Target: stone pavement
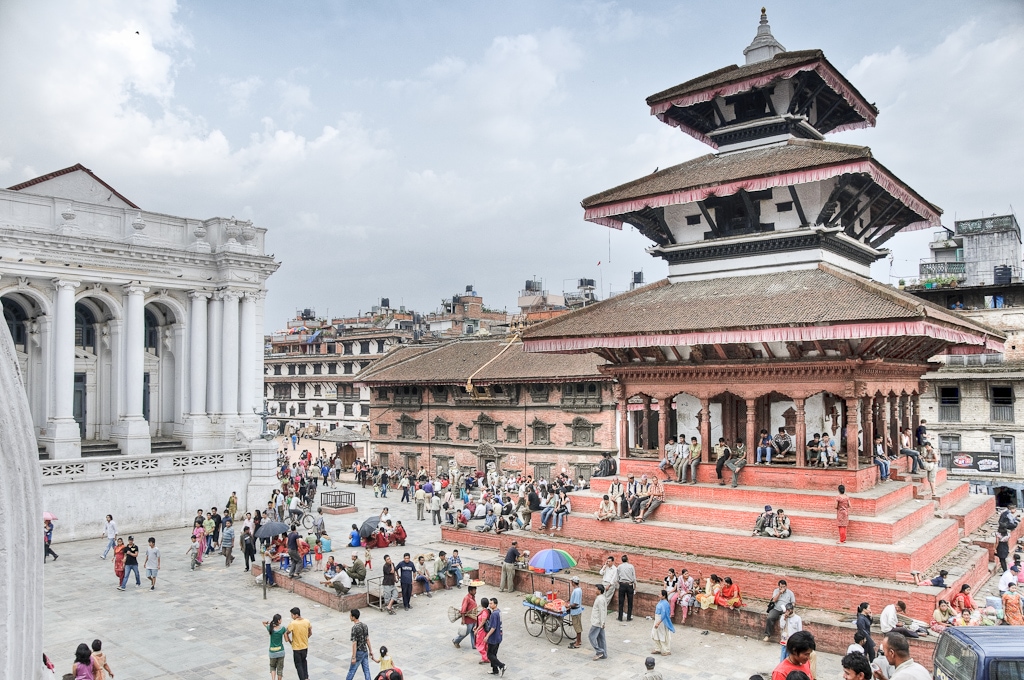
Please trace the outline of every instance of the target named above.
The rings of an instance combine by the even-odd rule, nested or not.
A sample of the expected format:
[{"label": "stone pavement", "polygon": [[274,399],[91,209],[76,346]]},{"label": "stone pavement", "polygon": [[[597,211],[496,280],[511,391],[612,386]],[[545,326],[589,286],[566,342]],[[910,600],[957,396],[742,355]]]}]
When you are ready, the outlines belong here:
[{"label": "stone pavement", "polygon": [[[98,539],[61,545],[58,525],[54,546],[61,559],[45,563],[44,648],[57,665],[58,676],[70,671],[76,644],[100,638],[117,678],[135,680],[150,678],[262,678],[267,672],[267,636],[259,623],[279,612],[287,623],[289,608],[298,605],[314,627],[309,660],[311,680],[344,677],[350,656],[349,615],[321,607],[292,594],[270,588],[267,601],[244,569],[236,547],[236,562],[228,569],[212,554],[198,571],[190,573],[185,552],[189,537],[186,529],[133,534],[140,545],[152,534],[162,551],[163,565],[156,592],[130,583],[126,592],[118,592],[111,562],[98,559],[104,544]],[[601,678],[612,680],[639,678],[650,648],[650,623],[640,614],[628,625],[610,618],[608,628],[609,660],[594,661],[588,644],[578,652],[526,634],[520,594],[502,594],[490,587],[481,587],[478,597],[498,597],[504,615],[505,639],[498,656],[509,666],[505,678]],[[483,678],[489,670],[464,640],[462,651],[449,644],[458,627],[447,620],[448,606],[458,606],[465,591],[451,590],[414,599],[412,611],[391,616],[369,609],[363,614],[374,648],[387,645],[397,666],[411,679]],[[656,657],[665,679],[747,680],[752,673],[769,673],[777,661],[778,645],[677,626],[671,658]],[[445,550],[437,527],[415,520],[415,505],[399,503],[400,495],[376,500],[371,491],[345,484],[357,493],[358,514],[327,518],[327,524],[340,544],[350,524],[378,512],[386,503],[394,517],[403,521],[410,534],[409,547],[389,550],[393,559],[401,559],[401,553]],[[842,677],[838,657],[822,653],[818,663],[818,678],[832,680]],[[494,555],[460,548],[467,566]],[[379,575],[385,550],[373,550],[373,574]],[[340,548],[333,553],[339,559],[349,557],[350,549]],[[296,677],[288,654],[285,678]],[[584,616],[584,643],[589,625],[589,609]],[[378,669],[371,663],[372,678]],[[307,571],[305,581],[315,577]]]}]

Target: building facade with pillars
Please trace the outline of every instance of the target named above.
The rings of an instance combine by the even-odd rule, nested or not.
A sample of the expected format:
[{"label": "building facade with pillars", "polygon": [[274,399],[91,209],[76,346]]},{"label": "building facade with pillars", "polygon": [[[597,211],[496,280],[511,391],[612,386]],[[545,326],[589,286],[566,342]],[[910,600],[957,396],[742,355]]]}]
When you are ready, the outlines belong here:
[{"label": "building facade with pillars", "polygon": [[[869,148],[825,141],[826,134],[873,125],[878,112],[818,50],[787,51],[774,39],[763,14],[756,39],[745,51],[746,63],[706,74],[647,98],[652,115],[710,145],[714,152],[583,199],[586,220],[614,228],[632,225],[654,243],[648,252],[669,262],[668,279],[526,329],[523,335],[526,352],[595,353],[608,362],[601,370],[618,381],[620,456],[656,454],[671,435],[700,438],[705,462],[719,437],[745,440],[751,463],[759,430],[785,427],[795,438],[795,453],[784,466],[805,466],[804,444],[815,430],[838,440],[842,466],[857,472],[858,489],[874,484],[869,452],[873,434],[884,433],[895,443],[898,426],[916,424],[923,375],[934,367],[928,360],[954,346],[976,351],[1001,351],[1002,334],[869,279],[870,264],[888,253],[881,246],[896,233],[937,224],[941,212],[876,160]],[[639,404],[641,433],[631,438],[628,413]]]},{"label": "building facade with pillars", "polygon": [[373,463],[445,472],[452,463],[465,471],[486,470],[491,463],[499,470],[549,479],[563,471],[588,480],[605,456],[616,451],[616,404],[611,380],[598,369],[605,361],[593,355],[551,356],[524,353],[519,340],[466,339],[434,344],[416,344],[398,348],[362,374],[358,380],[370,390],[370,432]]},{"label": "building facade with pillars", "polygon": [[0,299],[22,369],[41,457],[59,459],[112,455],[136,456],[164,451],[198,451],[231,448],[256,436],[260,428],[252,408],[262,405],[262,327],[265,281],[279,266],[264,251],[265,229],[232,218],[192,219],[144,211],[79,164],[0,191]]}]

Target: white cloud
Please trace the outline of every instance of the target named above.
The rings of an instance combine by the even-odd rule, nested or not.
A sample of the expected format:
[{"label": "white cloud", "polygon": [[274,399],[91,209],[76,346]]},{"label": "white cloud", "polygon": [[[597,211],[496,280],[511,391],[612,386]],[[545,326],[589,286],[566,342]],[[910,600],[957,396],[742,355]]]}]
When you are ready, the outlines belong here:
[{"label": "white cloud", "polygon": [[220,84],[228,96],[229,102],[229,110],[232,114],[237,115],[248,111],[253,95],[263,87],[263,81],[259,76],[253,75],[240,80],[221,79]]}]

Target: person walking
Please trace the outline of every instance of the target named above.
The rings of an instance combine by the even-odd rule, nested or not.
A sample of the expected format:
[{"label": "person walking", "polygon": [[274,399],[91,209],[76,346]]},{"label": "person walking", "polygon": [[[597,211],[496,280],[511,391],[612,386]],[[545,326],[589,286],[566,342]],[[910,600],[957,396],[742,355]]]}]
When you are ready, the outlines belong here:
[{"label": "person walking", "polygon": [[299,537],[296,524],[292,524],[286,540],[287,551],[290,563],[289,568],[289,577],[294,578],[301,577],[302,565],[302,559],[299,552]]},{"label": "person walking", "polygon": [[241,542],[245,567],[244,571],[249,573],[250,566],[256,562],[256,542],[252,533],[249,527],[244,527]]},{"label": "person walking", "polygon": [[100,558],[105,560],[109,552],[109,551],[115,547],[115,543],[117,536],[117,525],[112,516],[113,515],[106,515],[106,520],[102,536],[107,539],[107,545]]},{"label": "person walking", "polygon": [[497,599],[492,598],[489,603],[490,611],[490,615],[486,625],[487,631],[485,638],[487,645],[487,657],[492,669],[491,674],[496,675],[503,676],[506,669],[506,665],[498,659],[498,651],[503,638],[502,621]]},{"label": "person walking", "polygon": [[136,587],[141,587],[141,580],[138,568],[138,563],[139,547],[134,544],[133,536],[129,536],[127,544],[125,548],[125,573],[117,590],[124,591],[130,576],[134,572],[136,580]]},{"label": "person walking", "polygon": [[225,566],[229,567],[234,560],[232,554],[235,538],[235,530],[231,519],[226,519],[220,536],[222,553],[225,558]]},{"label": "person walking", "polygon": [[838,495],[836,499],[836,514],[839,537],[838,543],[842,544],[846,542],[847,534],[847,529],[849,522],[850,500],[846,493],[845,485],[840,484],[838,487]]},{"label": "person walking", "polygon": [[645,671],[640,680],[663,680],[663,675],[659,672],[655,670],[656,660],[652,657],[647,657],[645,660]]},{"label": "person walking", "polygon": [[286,632],[286,628],[282,625],[282,618],[280,614],[275,614],[270,621],[262,621],[263,625],[269,634],[269,660],[271,680],[283,680],[285,652],[284,645],[284,636]]},{"label": "person walking", "polygon": [[671,635],[676,631],[671,620],[670,609],[667,590],[661,590],[659,601],[655,609],[654,622],[651,635],[654,642],[654,648],[651,653],[666,656],[671,655]]},{"label": "person walking", "polygon": [[576,640],[568,645],[570,649],[576,649],[582,646],[582,616],[584,609],[582,602],[582,589],[580,586],[580,580],[578,576],[573,576],[571,582],[573,588],[569,600],[569,612],[573,628],[576,634]]},{"label": "person walking", "polygon": [[92,665],[94,676],[94,680],[104,680],[107,674],[112,680],[115,676],[110,667],[105,654],[102,650],[102,641],[98,639],[94,639],[91,646],[92,650]]},{"label": "person walking", "polygon": [[58,559],[58,555],[52,550],[52,541],[53,525],[50,520],[44,520],[44,564],[48,556],[52,556],[55,561]]},{"label": "person walking", "polygon": [[427,495],[422,486],[419,486],[414,493],[414,498],[416,510],[416,517],[417,521],[425,521],[425,510]]},{"label": "person walking", "polygon": [[[432,525],[442,525],[442,516],[441,518],[442,504],[441,499],[439,495],[435,493],[430,497],[430,507]],[[449,508],[451,508],[452,504],[449,504]]]},{"label": "person walking", "polygon": [[125,569],[125,553],[126,547],[122,539],[118,537],[114,550],[113,565],[118,585],[124,577]]},{"label": "person walking", "polygon": [[603,584],[599,584],[595,586],[599,594],[595,598],[592,606],[591,621],[591,626],[588,632],[588,638],[595,651],[594,660],[608,659],[605,627],[607,618],[607,610],[609,597]]},{"label": "person walking", "polygon": [[[636,573],[633,565],[628,562],[628,555],[623,554],[621,558],[621,563],[618,567],[618,590],[619,594],[618,613],[618,621],[623,621],[623,612],[625,607],[627,617],[625,621],[632,621],[632,616],[636,578]],[[625,605],[628,598],[628,606]]]},{"label": "person walking", "polygon": [[476,624],[475,611],[477,607],[476,598],[475,598],[477,590],[476,586],[469,586],[460,606],[459,613],[461,617],[460,622],[464,627],[463,631],[452,640],[454,646],[461,649],[461,641],[467,637],[473,642],[473,629]]},{"label": "person walking", "polygon": [[161,554],[159,548],[156,547],[156,542],[154,537],[148,538],[148,546],[144,563],[144,567],[147,575],[147,579],[151,581],[151,586],[150,590],[154,591],[161,563]]},{"label": "person walking", "polygon": [[298,607],[293,607],[290,611],[292,620],[287,627],[285,637],[293,650],[293,661],[296,671],[298,680],[308,680],[308,669],[307,660],[309,639],[312,635],[312,626],[310,622],[302,617]]},{"label": "person walking", "polygon": [[520,553],[517,547],[518,542],[514,540],[511,545],[505,556],[501,568],[500,588],[499,592],[511,592],[515,590],[515,583],[516,563],[520,557]]},{"label": "person walking", "polygon": [[369,637],[369,631],[367,625],[360,621],[360,612],[357,608],[350,611],[350,620],[353,624],[351,631],[352,650],[350,666],[345,680],[353,680],[358,667],[362,668],[365,680],[370,680],[369,660],[378,661],[372,654],[372,647]]}]

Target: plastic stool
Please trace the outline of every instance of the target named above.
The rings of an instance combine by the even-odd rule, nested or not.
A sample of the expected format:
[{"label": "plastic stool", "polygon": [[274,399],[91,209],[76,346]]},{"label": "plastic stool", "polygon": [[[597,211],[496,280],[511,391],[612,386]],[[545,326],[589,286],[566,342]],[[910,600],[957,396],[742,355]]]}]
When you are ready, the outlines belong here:
[{"label": "plastic stool", "polygon": [[308,553],[303,556],[302,565],[303,563],[303,568],[312,568],[313,564],[313,557],[312,553]]},{"label": "plastic stool", "polygon": [[283,571],[287,571],[290,567],[290,560],[288,556],[282,555],[280,562],[280,569]]}]

